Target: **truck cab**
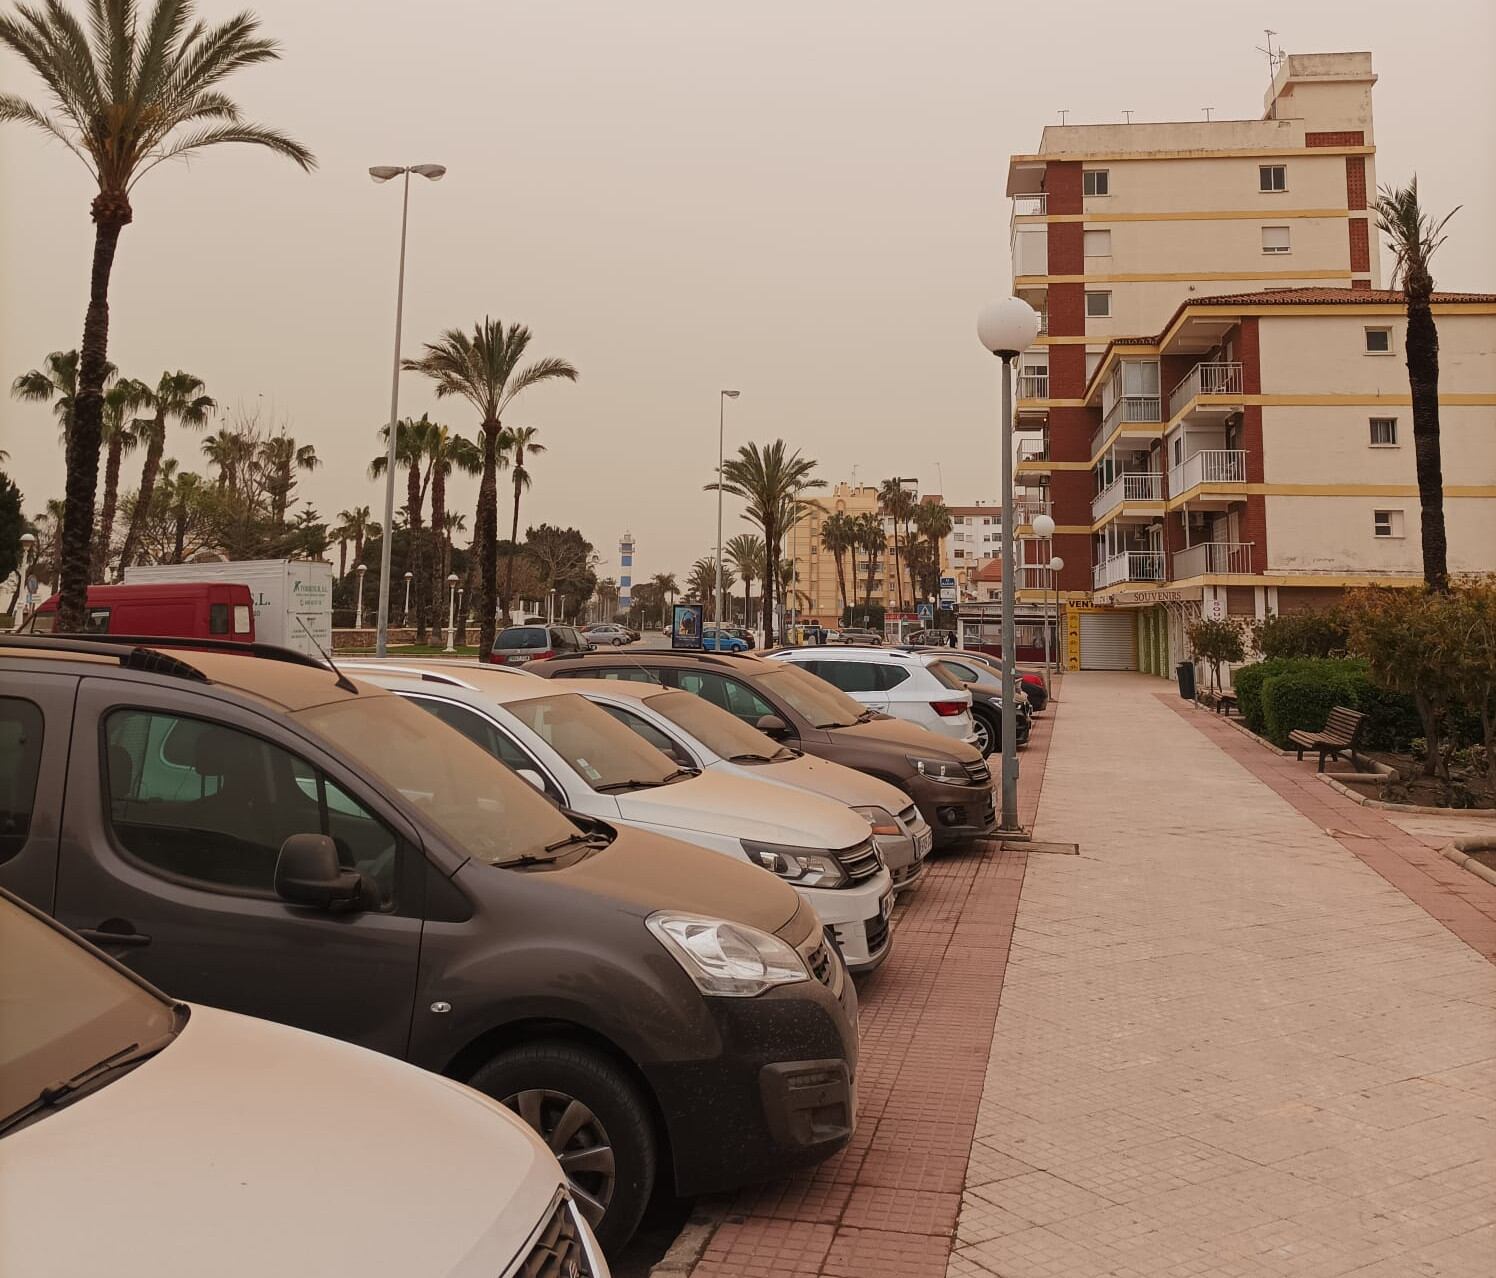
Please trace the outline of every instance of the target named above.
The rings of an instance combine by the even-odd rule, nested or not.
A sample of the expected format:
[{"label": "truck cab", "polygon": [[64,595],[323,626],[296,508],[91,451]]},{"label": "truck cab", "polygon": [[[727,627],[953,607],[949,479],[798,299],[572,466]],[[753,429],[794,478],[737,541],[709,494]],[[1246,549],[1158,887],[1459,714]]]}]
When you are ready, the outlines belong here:
[{"label": "truck cab", "polygon": [[[87,593],[87,610],[84,630],[88,633],[211,639],[249,644],[256,642],[253,605],[247,585],[217,581],[89,586]],[[24,628],[27,633],[52,633],[55,628],[60,596],[53,596],[40,604]]]}]

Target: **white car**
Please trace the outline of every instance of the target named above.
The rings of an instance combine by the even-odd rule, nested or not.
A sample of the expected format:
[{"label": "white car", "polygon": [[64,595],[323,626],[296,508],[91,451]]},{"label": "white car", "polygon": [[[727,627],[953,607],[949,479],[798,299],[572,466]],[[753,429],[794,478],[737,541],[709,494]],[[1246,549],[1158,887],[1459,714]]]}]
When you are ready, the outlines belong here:
[{"label": "white car", "polygon": [[107,1274],[114,1278],[260,1278],[275,1274],[407,1278],[546,1273],[605,1278],[609,1271],[583,1217],[572,1205],[558,1162],[531,1129],[501,1105],[460,1084],[338,1040],[214,1009],[175,1002],[14,897],[0,893],[0,1004],[4,1017],[4,1050],[0,1054],[0,1273],[38,1278]]},{"label": "white car", "polygon": [[766,656],[797,665],[822,678],[867,707],[942,735],[972,744],[978,740],[972,715],[972,694],[961,682],[932,668],[934,656],[895,649],[845,646],[819,646],[778,650]]},{"label": "white car", "polygon": [[881,965],[891,947],[892,881],[864,817],[833,800],[727,774],[683,768],[578,693],[550,681],[519,680],[472,666],[460,674],[449,668],[350,663],[340,667],[414,701],[492,753],[568,810],[605,821],[648,830],[755,864],[785,879],[807,900],[832,931],[849,970],[862,973]]},{"label": "white car", "polygon": [[587,627],[582,632],[583,638],[595,646],[623,646],[633,642],[633,635],[623,627],[613,623],[602,623]]},{"label": "white car", "polygon": [[818,759],[779,743],[733,714],[691,693],[654,684],[614,679],[578,679],[565,682],[682,766],[776,784],[821,795],[850,807],[868,819],[897,893],[919,882],[932,844],[932,831],[907,796],[888,783],[828,760]]}]

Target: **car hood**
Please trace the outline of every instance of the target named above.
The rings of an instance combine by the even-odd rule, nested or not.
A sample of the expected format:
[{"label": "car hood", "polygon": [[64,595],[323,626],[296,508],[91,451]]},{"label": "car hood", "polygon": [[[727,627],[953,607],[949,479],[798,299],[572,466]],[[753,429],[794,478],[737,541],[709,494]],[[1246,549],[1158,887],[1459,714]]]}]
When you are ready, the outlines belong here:
[{"label": "car hood", "polygon": [[787,883],[756,867],[658,833],[620,826],[616,837],[607,848],[558,873],[572,884],[634,907],[642,918],[662,908],[688,912],[744,923],[770,933],[778,933],[796,913],[801,899]]},{"label": "car hood", "polygon": [[742,765],[754,780],[759,779],[816,793],[850,807],[877,806],[895,814],[909,805],[909,797],[887,783],[838,763],[802,754],[797,758],[770,763]]},{"label": "car hood", "polygon": [[538,1139],[500,1107],[460,1084],[336,1040],[214,1009],[195,1006],[183,1031],[169,1046],[120,1079],[5,1138],[0,1179],[0,1257],[7,1272],[44,1278],[106,1272],[115,1278],[197,1273],[223,1278],[261,1278],[270,1273],[475,1277],[505,1273],[545,1213],[561,1182],[558,1166]]},{"label": "car hood", "polygon": [[754,780],[708,772],[673,784],[617,795],[623,819],[671,829],[697,831],[735,839],[742,838],[807,847],[837,849],[848,848],[869,836],[867,822],[842,804],[814,793],[777,790],[770,795]]},{"label": "car hood", "polygon": [[882,743],[927,757],[947,757],[963,763],[978,763],[983,757],[974,747],[950,737],[940,735],[901,719],[882,718],[829,731],[835,739],[853,739],[860,743],[873,744]]}]

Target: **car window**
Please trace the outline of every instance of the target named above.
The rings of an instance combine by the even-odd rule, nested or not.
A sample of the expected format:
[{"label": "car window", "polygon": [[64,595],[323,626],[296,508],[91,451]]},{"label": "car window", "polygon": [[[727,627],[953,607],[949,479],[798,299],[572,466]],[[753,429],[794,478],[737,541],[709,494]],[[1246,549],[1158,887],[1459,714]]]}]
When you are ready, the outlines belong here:
[{"label": "car window", "polygon": [[678,766],[696,768],[699,764],[684,746],[640,715],[628,709],[611,705],[599,705],[601,709],[669,758]]},{"label": "car window", "polygon": [[85,621],[84,633],[108,633],[111,608],[89,608]]},{"label": "car window", "polygon": [[233,633],[238,634],[247,634],[251,626],[251,608],[247,605],[233,605]]},{"label": "car window", "polygon": [[635,667],[600,669],[578,668],[564,672],[581,677],[594,677],[604,679],[646,683],[660,685],[662,681],[660,672]]},{"label": "car window", "polygon": [[930,663],[928,668],[938,681],[945,686],[953,690],[965,690],[966,682],[963,676],[942,661]]},{"label": "car window", "polygon": [[510,649],[536,647],[541,648],[547,646],[547,637],[545,629],[538,627],[511,627],[501,632],[494,646],[499,649]]},{"label": "car window", "polygon": [[20,852],[28,839],[42,755],[43,719],[40,708],[28,700],[0,696],[0,862]]},{"label": "car window", "polygon": [[798,663],[847,694],[871,693],[883,690],[883,682],[880,678],[880,668],[872,662],[861,662],[821,659]]},{"label": "car window", "polygon": [[211,635],[224,635],[230,633],[230,605],[221,603],[210,604],[209,613],[209,631]]},{"label": "car window", "polygon": [[566,692],[509,702],[504,709],[542,739],[564,759],[591,788],[601,791],[636,783],[648,786],[662,784],[677,767],[674,763],[577,693]]},{"label": "car window", "polygon": [[932,664],[930,668],[938,674],[943,671],[953,674],[956,679],[966,683],[985,682],[991,675],[985,676],[973,666],[944,659]]},{"label": "car window", "polygon": [[787,662],[774,662],[777,668],[759,675],[757,680],[768,694],[780,698],[815,727],[826,728],[855,725],[865,712],[864,707],[830,684]]},{"label": "car window", "polygon": [[252,734],[205,720],[134,709],[111,712],[105,723],[105,766],[110,825],[125,851],[148,867],[210,888],[234,892],[272,893],[274,869],[283,841],[295,834],[325,834],[335,839],[341,863],[360,872],[380,905],[392,902],[398,840],[387,827],[308,762]]},{"label": "car window", "polygon": [[713,671],[676,668],[669,671],[674,686],[723,709],[749,725],[756,725],[763,716],[777,713],[771,705],[744,683]]},{"label": "car window", "polygon": [[487,752],[517,772],[523,770],[534,771],[545,783],[545,791],[560,801],[562,797],[534,758],[485,716],[473,708],[442,700],[412,695],[410,700],[445,723],[454,728]]},{"label": "car window", "polygon": [[646,698],[647,708],[671,721],[710,750],[725,759],[767,761],[789,756],[788,750],[756,728],[700,698],[679,690],[661,692]]}]

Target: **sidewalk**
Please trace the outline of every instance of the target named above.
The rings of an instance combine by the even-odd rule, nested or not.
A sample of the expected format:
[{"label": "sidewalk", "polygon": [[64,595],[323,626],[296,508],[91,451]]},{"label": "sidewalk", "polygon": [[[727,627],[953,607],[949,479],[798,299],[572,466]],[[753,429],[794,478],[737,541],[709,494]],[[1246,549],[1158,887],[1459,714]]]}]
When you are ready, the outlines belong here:
[{"label": "sidewalk", "polygon": [[1038,837],[1080,841],[1082,856],[1029,856],[948,1274],[1013,1278],[1219,1278],[1264,1275],[1490,1278],[1496,1252],[1496,968],[1482,956],[1491,898],[1430,864],[1427,846],[1339,796],[1227,728],[1158,696],[1164,685],[1141,676],[1089,674],[1067,678],[1039,812]]}]

